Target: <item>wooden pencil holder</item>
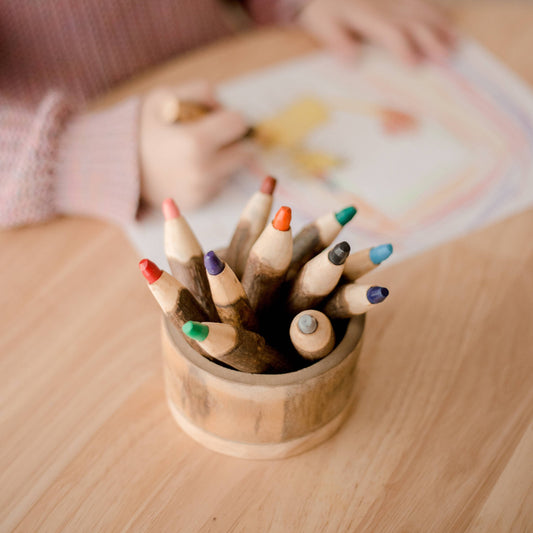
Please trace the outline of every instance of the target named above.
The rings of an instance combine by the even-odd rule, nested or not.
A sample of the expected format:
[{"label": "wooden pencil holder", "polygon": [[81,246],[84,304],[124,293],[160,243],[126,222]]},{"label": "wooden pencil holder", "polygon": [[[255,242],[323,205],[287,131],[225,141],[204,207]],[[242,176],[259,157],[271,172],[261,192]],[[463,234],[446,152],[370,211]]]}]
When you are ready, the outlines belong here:
[{"label": "wooden pencil holder", "polygon": [[329,438],[342,424],[349,409],[355,376],[356,365],[361,348],[365,319],[363,314],[350,320],[343,338],[334,350],[323,359],[305,368],[287,374],[250,374],[229,369],[212,362],[196,352],[165,319],[162,324],[162,342],[167,399],[172,413],[180,427],[191,437],[206,447],[223,454],[250,459],[267,459],[284,458],[304,452]]}]

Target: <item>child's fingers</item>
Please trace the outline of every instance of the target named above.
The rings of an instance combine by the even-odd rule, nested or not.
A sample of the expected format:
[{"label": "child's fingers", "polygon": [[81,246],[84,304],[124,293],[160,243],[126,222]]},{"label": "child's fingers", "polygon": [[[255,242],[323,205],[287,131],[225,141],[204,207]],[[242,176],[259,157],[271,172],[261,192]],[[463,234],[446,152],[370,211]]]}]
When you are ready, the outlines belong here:
[{"label": "child's fingers", "polygon": [[435,2],[428,3],[428,2],[420,0],[407,0],[406,5],[412,15],[416,16],[418,19],[423,20],[429,24],[440,27],[451,27],[451,17],[447,11]]},{"label": "child's fingers", "polygon": [[432,27],[433,30],[440,39],[449,49],[453,49],[456,46],[458,37],[456,31],[452,26],[448,25],[437,25]]},{"label": "child's fingers", "polygon": [[380,17],[378,13],[369,12],[363,13],[349,12],[347,21],[355,31],[357,31],[364,37],[369,40],[381,45],[406,63],[413,64],[418,62],[420,57],[414,44],[407,33],[398,25],[392,23]]},{"label": "child's fingers", "polygon": [[409,12],[405,14],[405,23],[408,24],[412,22],[416,22],[425,25],[432,29],[441,41],[445,43],[448,47],[453,47],[456,41],[456,34],[450,17],[447,12],[435,3],[430,4],[419,0],[410,0],[408,4],[409,8]]},{"label": "child's fingers", "polygon": [[214,96],[214,89],[212,85],[203,80],[198,80],[176,87],[162,86],[152,90],[147,93],[144,99],[143,106],[143,119],[155,124],[165,120],[164,112],[164,108],[174,101],[179,99],[190,100],[208,105],[212,107],[217,107],[217,102]]},{"label": "child's fingers", "polygon": [[256,153],[255,149],[249,141],[243,141],[234,145],[222,149],[212,156],[211,160],[205,165],[205,172],[210,180],[210,193],[216,193],[226,182],[233,174],[242,169],[255,159]]},{"label": "child's fingers", "polygon": [[236,141],[242,137],[248,129],[248,125],[242,116],[237,112],[225,109],[221,109],[211,113],[194,122],[184,125],[195,142],[206,152],[213,152]]},{"label": "child's fingers", "polygon": [[435,61],[440,61],[449,57],[450,53],[450,45],[444,41],[435,30],[428,26],[423,24],[413,24],[409,26],[409,31],[420,52],[426,57]]},{"label": "child's fingers", "polygon": [[345,27],[340,22],[328,16],[322,17],[314,17],[305,22],[308,30],[312,32],[314,36],[318,39],[334,52],[343,58],[347,59],[351,59],[356,56],[359,48],[359,44]]},{"label": "child's fingers", "polygon": [[213,106],[217,104],[214,85],[205,80],[200,79],[196,80],[192,80],[182,85],[175,87],[169,87],[168,90],[175,97],[202,103]]}]

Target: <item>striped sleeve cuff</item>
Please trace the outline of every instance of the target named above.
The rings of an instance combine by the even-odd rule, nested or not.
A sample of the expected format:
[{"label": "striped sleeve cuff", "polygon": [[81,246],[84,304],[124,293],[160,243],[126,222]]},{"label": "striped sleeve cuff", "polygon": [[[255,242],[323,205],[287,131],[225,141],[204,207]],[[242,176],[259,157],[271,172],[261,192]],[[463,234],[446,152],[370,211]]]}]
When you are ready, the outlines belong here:
[{"label": "striped sleeve cuff", "polygon": [[54,184],[54,198],[57,211],[66,214],[82,214],[109,220],[122,225],[134,219],[139,205],[140,191],[140,176],[138,154],[139,98],[133,98],[119,104],[108,110],[75,116],[68,122],[59,142]]}]

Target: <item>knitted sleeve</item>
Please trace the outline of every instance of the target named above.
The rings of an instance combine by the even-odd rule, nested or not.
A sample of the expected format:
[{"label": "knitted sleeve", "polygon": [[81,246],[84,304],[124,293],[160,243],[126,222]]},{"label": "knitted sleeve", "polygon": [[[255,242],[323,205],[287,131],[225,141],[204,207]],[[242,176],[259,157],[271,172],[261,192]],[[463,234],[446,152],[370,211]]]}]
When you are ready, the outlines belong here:
[{"label": "knitted sleeve", "polygon": [[135,218],[139,200],[138,125],[138,99],[132,99],[99,113],[75,114],[62,94],[50,92],[34,107],[27,107],[2,97],[0,107],[0,226],[13,227],[44,221],[62,213],[94,216],[122,223]]}]

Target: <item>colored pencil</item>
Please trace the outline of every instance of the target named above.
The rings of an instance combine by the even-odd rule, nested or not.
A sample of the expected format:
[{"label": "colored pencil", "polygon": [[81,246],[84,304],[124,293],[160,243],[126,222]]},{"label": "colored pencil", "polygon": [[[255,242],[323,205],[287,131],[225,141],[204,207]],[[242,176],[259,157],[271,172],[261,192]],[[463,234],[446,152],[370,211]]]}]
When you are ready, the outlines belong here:
[{"label": "colored pencil", "polygon": [[175,98],[169,98],[164,101],[161,107],[161,112],[163,120],[169,124],[191,121],[195,120],[204,116],[212,111],[212,107],[206,104],[201,102]]},{"label": "colored pencil", "polygon": [[290,330],[290,336],[293,346],[303,358],[313,361],[319,360],[329,354],[333,349],[335,342],[335,335],[330,320],[325,314],[315,310],[305,310],[295,316],[291,323]]},{"label": "colored pencil", "polygon": [[165,219],[164,230],[164,243],[165,253],[172,273],[193,295],[202,306],[210,319],[217,320],[218,316],[211,297],[210,290],[203,261],[204,254],[200,245],[184,216],[180,212],[174,201],[169,198],[164,201],[162,207]]},{"label": "colored pencil", "polygon": [[271,224],[267,225],[251,249],[242,278],[242,284],[251,304],[252,309],[258,313],[267,308],[272,302],[283,281],[292,256],[292,236],[290,224],[291,218],[291,211],[289,207],[283,206],[277,212]]},{"label": "colored pencil", "polygon": [[240,217],[226,253],[226,260],[239,279],[242,278],[243,273],[249,253],[253,245],[267,224],[273,200],[273,194],[276,184],[276,179],[268,175],[263,181],[260,190],[253,194],[244,209]]},{"label": "colored pencil", "polygon": [[345,262],[344,267],[343,277],[350,281],[354,281],[365,274],[376,268],[392,254],[393,250],[392,244],[383,244],[378,246],[358,251],[350,255]]},{"label": "colored pencil", "polygon": [[[169,98],[163,102],[160,110],[162,119],[168,124],[173,124],[183,122],[188,122],[196,120],[214,111],[215,108],[202,102],[176,98]],[[256,133],[254,127],[249,127],[243,135],[242,138],[248,138],[253,137]]]},{"label": "colored pencil", "polygon": [[389,292],[387,288],[376,286],[366,285],[354,283],[349,283],[338,288],[327,301],[323,310],[331,318],[348,318],[355,315],[363,314],[375,305],[382,302],[388,296]]},{"label": "colored pencil", "polygon": [[[161,269],[154,263],[147,259],[142,259],[139,263],[140,270],[148,283],[149,288],[165,315],[176,328],[181,331],[182,326],[187,322],[191,320],[198,321],[203,321],[207,320],[207,316],[205,312],[187,288],[186,288],[177,280],[169,274]],[[194,343],[187,337],[187,341],[194,347],[196,347]]]},{"label": "colored pencil", "polygon": [[256,331],[258,327],[256,318],[242,285],[228,264],[222,261],[215,252],[211,251],[205,255],[204,261],[211,290],[212,298],[221,321],[234,326]]},{"label": "colored pencil", "polygon": [[244,329],[221,323],[190,321],[181,328],[185,334],[196,341],[201,348],[213,358],[241,371],[251,373],[280,373],[289,371],[291,368],[279,353],[267,345],[265,339],[258,334]]},{"label": "colored pencil", "polygon": [[313,308],[333,290],[337,284],[344,270],[344,263],[350,252],[350,245],[345,241],[337,244],[332,248],[324,250],[305,264],[296,277],[289,295],[287,303],[288,310],[294,314],[304,309]]},{"label": "colored pencil", "polygon": [[329,213],[317,219],[303,228],[294,238],[293,251],[290,265],[286,277],[288,281],[294,279],[298,272],[306,262],[332,243],[339,233],[344,225],[348,223],[355,215],[357,211],[355,207],[349,206],[336,213]]}]

